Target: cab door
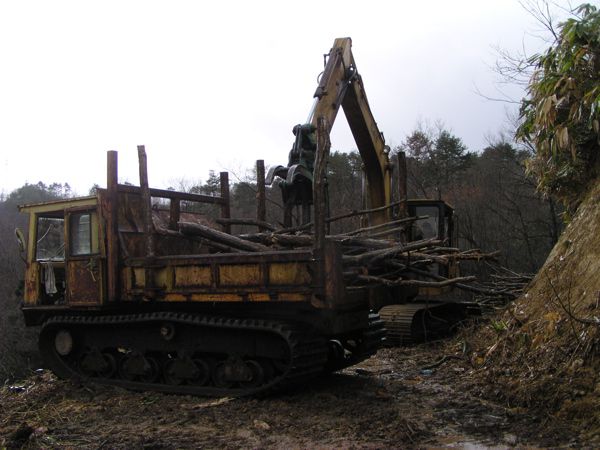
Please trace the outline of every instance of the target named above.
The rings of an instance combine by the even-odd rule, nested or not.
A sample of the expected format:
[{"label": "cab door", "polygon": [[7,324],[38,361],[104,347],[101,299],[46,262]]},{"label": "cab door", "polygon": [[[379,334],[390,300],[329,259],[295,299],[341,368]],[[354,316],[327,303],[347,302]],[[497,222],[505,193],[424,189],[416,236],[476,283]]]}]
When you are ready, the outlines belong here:
[{"label": "cab door", "polygon": [[103,303],[105,294],[104,279],[104,260],[101,255],[99,237],[98,215],[96,209],[72,209],[67,211],[66,218],[66,232],[67,236],[66,243],[67,250],[66,255],[66,272],[67,300],[68,304],[85,305],[95,305]]}]

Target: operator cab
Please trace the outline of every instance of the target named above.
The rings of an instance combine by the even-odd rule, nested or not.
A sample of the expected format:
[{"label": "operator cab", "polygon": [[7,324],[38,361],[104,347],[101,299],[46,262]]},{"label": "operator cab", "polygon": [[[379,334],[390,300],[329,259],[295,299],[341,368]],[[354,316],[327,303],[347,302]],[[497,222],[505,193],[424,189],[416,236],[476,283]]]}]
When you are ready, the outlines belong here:
[{"label": "operator cab", "polygon": [[442,200],[409,200],[408,205],[408,211],[409,217],[426,216],[428,217],[414,222],[409,232],[409,241],[414,241],[434,238],[444,241],[444,246],[452,246],[453,242],[453,208]]},{"label": "operator cab", "polygon": [[[454,228],[453,219],[454,209],[444,201],[436,200],[418,199],[418,200],[408,200],[408,211],[409,217],[420,217],[427,216],[427,218],[415,221],[409,229],[409,242],[414,241],[430,239],[438,239],[443,241],[443,246],[452,247],[454,242]],[[446,266],[438,264],[434,264],[430,266],[430,270],[434,273],[443,277],[458,276],[458,268],[457,263],[453,262]]]},{"label": "operator cab", "polygon": [[20,207],[21,212],[29,213],[29,230],[26,257],[27,267],[25,297],[25,305],[64,305],[68,303],[97,303],[102,295],[102,259],[99,242],[97,204],[96,196],[48,202]]}]

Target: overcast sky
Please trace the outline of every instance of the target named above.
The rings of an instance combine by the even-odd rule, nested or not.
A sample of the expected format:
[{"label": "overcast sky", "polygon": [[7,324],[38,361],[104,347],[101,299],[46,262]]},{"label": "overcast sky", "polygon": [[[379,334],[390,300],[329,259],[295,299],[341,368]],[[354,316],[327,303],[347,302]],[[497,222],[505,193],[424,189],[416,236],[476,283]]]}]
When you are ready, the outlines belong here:
[{"label": "overcast sky", "polygon": [[[95,183],[105,186],[106,150],[119,150],[120,179],[138,184],[136,145],[146,144],[150,182],[153,187],[175,186],[179,180],[205,180],[210,169],[230,171],[241,176],[259,158],[267,164],[285,164],[293,139],[292,126],[306,120],[324,57],[336,37],[352,36],[353,52],[376,119],[390,146],[397,146],[419,121],[441,121],[474,152],[484,148],[487,136],[496,134],[506,125],[505,104],[486,101],[475,90],[496,96],[491,66],[496,58],[493,46],[518,51],[535,23],[516,0],[342,1],[124,1],[4,1],[0,2],[0,193],[37,181],[69,183],[81,195]],[[356,149],[342,113],[336,123],[332,137],[333,150]],[[521,94],[514,88],[510,93],[518,99]]]}]

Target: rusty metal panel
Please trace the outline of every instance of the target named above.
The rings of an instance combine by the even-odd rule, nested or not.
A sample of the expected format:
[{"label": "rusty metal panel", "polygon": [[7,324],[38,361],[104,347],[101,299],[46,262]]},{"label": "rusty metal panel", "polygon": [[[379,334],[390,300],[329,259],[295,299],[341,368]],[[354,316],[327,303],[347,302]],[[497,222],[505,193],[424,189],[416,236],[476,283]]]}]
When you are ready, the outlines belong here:
[{"label": "rusty metal panel", "polygon": [[[243,256],[238,253],[208,254],[198,255],[174,255],[157,257],[153,259],[153,263],[156,267],[169,265],[173,266],[218,264],[216,265],[235,264],[240,264],[243,260],[243,264],[286,262],[310,262],[313,258],[311,252],[306,250],[287,250],[281,251],[246,253]],[[147,259],[142,257],[132,257],[128,259],[127,264],[133,267],[143,267],[147,265]]]},{"label": "rusty metal panel", "polygon": [[263,284],[263,279],[261,275],[261,266],[258,264],[239,264],[235,265],[224,265],[218,266],[219,274],[219,286],[254,286]]},{"label": "rusty metal panel", "polygon": [[86,258],[79,260],[72,260],[67,262],[67,299],[69,303],[86,304],[96,304],[101,303],[102,294],[101,281],[102,277],[100,263],[96,258]]},{"label": "rusty metal panel", "polygon": [[169,293],[165,295],[164,300],[168,302],[184,302],[189,300],[188,296],[178,293]]},{"label": "rusty metal panel", "polygon": [[325,297],[327,303],[331,306],[336,306],[345,302],[345,285],[343,279],[342,266],[341,246],[337,242],[326,240],[324,248],[324,265],[323,263],[324,272],[323,276]]},{"label": "rusty metal panel", "polygon": [[25,281],[24,303],[27,305],[35,305],[39,299],[40,293],[40,264],[36,262],[31,262],[26,272]]},{"label": "rusty metal panel", "polygon": [[221,293],[217,294],[193,294],[189,297],[191,301],[202,302],[240,302],[244,300],[243,296],[238,294],[230,293]]},{"label": "rusty metal panel", "polygon": [[123,267],[120,273],[121,285],[121,289],[120,293],[122,298],[126,298],[128,292],[130,292],[134,287],[134,269],[127,267]]},{"label": "rusty metal panel", "polygon": [[212,279],[210,266],[187,266],[183,267],[174,267],[175,277],[174,287],[178,288],[179,287],[207,286],[211,286]]},{"label": "rusty metal panel", "polygon": [[145,286],[145,269],[143,268],[134,268],[133,270],[133,274],[132,287],[135,288],[139,288],[143,289]]},{"label": "rusty metal panel", "polygon": [[310,294],[297,293],[293,292],[284,292],[280,294],[278,299],[279,301],[298,302],[308,302],[312,299]]},{"label": "rusty metal panel", "polygon": [[118,232],[135,232],[142,233],[144,229],[143,204],[143,201],[140,195],[119,193],[118,198]]},{"label": "rusty metal panel", "polygon": [[311,282],[311,276],[308,269],[308,265],[304,263],[273,263],[269,265],[269,284],[274,285],[309,285]]}]

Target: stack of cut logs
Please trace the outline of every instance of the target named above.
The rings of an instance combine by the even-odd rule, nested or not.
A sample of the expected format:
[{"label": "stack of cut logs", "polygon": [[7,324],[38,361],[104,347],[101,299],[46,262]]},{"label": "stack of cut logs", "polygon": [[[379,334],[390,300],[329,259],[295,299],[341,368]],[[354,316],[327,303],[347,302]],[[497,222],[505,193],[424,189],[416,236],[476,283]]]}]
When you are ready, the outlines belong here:
[{"label": "stack of cut logs", "polygon": [[[349,288],[363,288],[367,286],[384,285],[390,287],[396,286],[441,287],[452,285],[467,290],[472,290],[469,283],[476,279],[472,276],[448,278],[439,275],[438,265],[446,266],[452,262],[463,260],[493,260],[499,253],[483,253],[478,250],[461,251],[457,248],[445,246],[445,242],[435,239],[427,239],[404,243],[397,238],[404,232],[407,225],[427,217],[411,217],[353,231],[341,234],[328,235],[327,239],[341,243],[345,279]],[[181,234],[193,239],[201,238],[204,243],[217,252],[267,252],[284,249],[310,249],[314,244],[314,237],[308,232],[311,223],[297,228],[279,229],[268,223],[251,219],[216,219],[222,224],[254,225],[263,231],[250,234],[232,235],[201,224],[188,222],[179,222],[179,229]],[[476,287],[475,291],[489,290],[483,287]]]}]

